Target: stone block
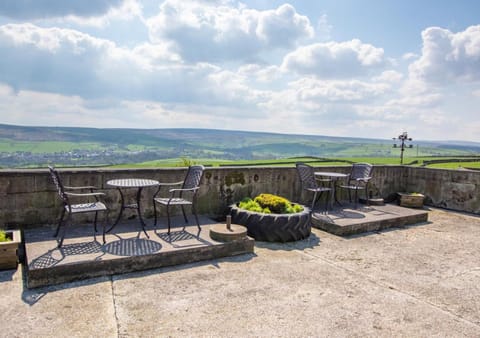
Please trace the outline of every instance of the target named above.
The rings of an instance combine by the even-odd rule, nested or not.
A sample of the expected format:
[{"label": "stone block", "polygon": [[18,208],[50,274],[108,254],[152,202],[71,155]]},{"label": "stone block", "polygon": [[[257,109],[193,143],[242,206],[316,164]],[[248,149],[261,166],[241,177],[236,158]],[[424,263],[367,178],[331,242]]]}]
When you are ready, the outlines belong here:
[{"label": "stone block", "polygon": [[11,176],[9,179],[8,189],[7,192],[8,194],[27,193],[33,192],[35,187],[35,180],[34,176],[20,175],[22,176]]}]

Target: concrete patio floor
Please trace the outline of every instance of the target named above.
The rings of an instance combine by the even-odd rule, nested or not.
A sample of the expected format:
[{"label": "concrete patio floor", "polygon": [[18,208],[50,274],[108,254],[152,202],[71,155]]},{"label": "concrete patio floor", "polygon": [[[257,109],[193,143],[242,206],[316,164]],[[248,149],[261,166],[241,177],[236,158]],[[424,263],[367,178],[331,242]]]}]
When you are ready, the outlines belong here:
[{"label": "concrete patio floor", "polygon": [[381,336],[425,337],[429,336],[480,337],[480,216],[433,209],[429,211],[429,221],[415,225],[346,237],[339,237],[315,228],[308,240],[285,244],[255,242],[255,253],[177,266],[99,278],[30,290],[25,287],[21,269],[0,272],[0,286],[2,322],[0,337],[30,336],[107,337],[148,337],[152,336],[193,337],[293,337],[321,336],[350,337]]}]

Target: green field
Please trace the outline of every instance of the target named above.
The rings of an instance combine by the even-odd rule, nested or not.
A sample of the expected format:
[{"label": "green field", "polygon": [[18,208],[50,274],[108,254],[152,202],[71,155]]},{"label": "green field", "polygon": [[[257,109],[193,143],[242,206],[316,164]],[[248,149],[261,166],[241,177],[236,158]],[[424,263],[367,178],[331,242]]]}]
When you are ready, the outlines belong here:
[{"label": "green field", "polygon": [[476,162],[453,162],[445,163],[433,164],[427,166],[430,168],[434,168],[455,169],[466,169],[464,168],[471,169],[480,169],[480,160]]},{"label": "green field", "polygon": [[[33,127],[0,125],[0,168],[29,168],[44,167],[49,164],[66,167],[84,167],[147,168],[184,166],[195,163],[199,163],[209,166],[256,166],[294,166],[296,162],[302,161],[317,166],[349,165],[355,162],[366,162],[379,165],[400,165],[400,149],[393,146],[392,140],[386,140],[315,135],[302,135],[224,130],[189,129],[108,129],[61,127]],[[440,168],[477,167],[480,160],[480,142],[419,141],[404,150],[404,164]]]},{"label": "green field", "polygon": [[[190,159],[182,158],[183,159],[174,158],[138,163],[127,164],[108,166],[114,168],[143,168],[166,167],[183,167],[192,164],[201,164],[214,167],[225,166],[295,166],[295,162],[304,162],[314,166],[347,166],[352,163],[365,162],[377,165],[396,165],[400,164],[399,158],[393,157],[345,157],[334,159],[320,159],[313,157],[302,157],[300,158],[290,158],[270,160],[249,160],[232,161],[217,159]],[[457,169],[462,168],[480,168],[480,158],[474,162],[458,162],[459,159],[454,157],[449,158],[441,157],[409,157],[404,159],[404,165],[423,166],[424,161],[441,160],[446,162],[426,165],[424,167],[435,168]]]}]

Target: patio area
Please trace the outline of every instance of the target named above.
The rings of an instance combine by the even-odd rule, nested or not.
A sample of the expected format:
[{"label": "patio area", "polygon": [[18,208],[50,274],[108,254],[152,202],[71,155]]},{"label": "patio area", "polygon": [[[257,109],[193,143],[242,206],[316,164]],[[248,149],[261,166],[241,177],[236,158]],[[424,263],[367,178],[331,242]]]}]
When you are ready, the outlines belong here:
[{"label": "patio area", "polygon": [[239,337],[260,336],[264,337],[321,336],[405,336],[412,337],[427,336],[478,337],[480,333],[480,219],[476,215],[431,208],[428,214],[428,222],[344,237],[336,236],[318,229],[312,229],[312,234],[307,240],[283,244],[256,242],[253,253],[126,274],[109,276],[29,290],[24,283],[21,269],[0,272],[2,299],[0,307],[4,320],[1,336],[48,336],[57,335],[77,337],[90,336],[116,337],[137,336],[229,336]]},{"label": "patio area", "polygon": [[[29,229],[24,231],[26,260],[26,284],[28,288],[52,285],[95,277],[105,276],[183,264],[249,253],[253,253],[254,240],[248,237],[226,242],[214,240],[210,235],[210,228],[219,226],[220,230],[227,227],[205,216],[201,216],[201,231],[196,225],[186,224],[181,216],[173,217],[172,231],[169,235],[166,228],[166,217],[160,220],[158,228],[154,228],[150,220],[143,232],[139,219],[135,217],[129,220],[122,220],[111,232],[106,234],[106,243],[102,245],[101,225],[98,225],[98,232],[93,237],[93,226],[89,224],[73,224],[68,230],[66,239],[62,247],[58,248],[56,239],[53,237],[54,229],[50,226]],[[360,206],[354,210],[353,205],[346,204],[342,207],[338,206],[326,214],[314,212],[311,219],[312,226],[336,235],[349,235],[413,224],[419,224],[428,220],[428,211],[421,209],[404,208],[391,204],[376,206]]]},{"label": "patio area", "polygon": [[62,247],[58,248],[56,238],[52,237],[55,230],[50,227],[29,229],[24,232],[25,239],[26,265],[26,283],[29,288],[51,285],[84,279],[182,264],[249,253],[253,252],[254,240],[247,237],[228,242],[221,242],[213,240],[209,235],[211,227],[218,223],[206,217],[199,217],[201,226],[200,231],[196,225],[186,224],[182,217],[172,217],[172,229],[169,235],[165,226],[167,219],[161,219],[159,226],[155,229],[151,224],[146,227],[147,238],[137,218],[120,222],[111,232],[106,234],[106,243],[102,246],[102,234],[100,225],[94,239],[92,224],[75,224],[68,229],[67,235]]}]

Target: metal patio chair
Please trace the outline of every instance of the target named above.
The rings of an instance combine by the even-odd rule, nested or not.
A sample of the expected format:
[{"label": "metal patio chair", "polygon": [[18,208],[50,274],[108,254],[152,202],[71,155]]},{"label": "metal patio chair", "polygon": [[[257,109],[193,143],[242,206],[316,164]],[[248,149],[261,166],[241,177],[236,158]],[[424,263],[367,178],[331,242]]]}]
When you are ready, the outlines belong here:
[{"label": "metal patio chair", "polygon": [[[197,193],[204,170],[204,166],[200,165],[193,165],[188,168],[184,181],[170,184],[160,183],[159,189],[158,189],[153,198],[154,206],[154,213],[155,217],[154,224],[156,228],[157,222],[157,204],[166,208],[168,223],[168,234],[170,234],[171,224],[170,207],[175,206],[180,206],[186,223],[188,222],[184,207],[186,205],[190,205],[192,209],[192,212],[195,217],[198,229],[201,230],[198,217],[195,206]],[[182,188],[175,188],[169,189],[169,197],[157,197],[161,190],[162,186],[171,185],[179,185],[182,184]]]},{"label": "metal patio chair", "polygon": [[[105,194],[101,192],[93,192],[98,188],[91,186],[84,186],[78,187],[64,186],[57,171],[53,166],[48,166],[53,181],[57,189],[58,194],[63,203],[61,216],[55,232],[54,237],[58,237],[60,228],[63,228],[62,233],[59,239],[57,238],[59,248],[62,246],[66,232],[66,228],[71,221],[72,215],[83,213],[95,213],[94,220],[94,238],[97,231],[98,212],[109,212],[105,204],[99,200],[99,196],[104,196]],[[70,203],[70,198],[75,199],[81,199],[82,203],[74,204]],[[103,243],[105,243],[105,219],[103,223]],[[89,193],[82,193],[77,191],[82,191],[89,190]],[[67,216],[65,220],[65,213]]]},{"label": "metal patio chair", "polygon": [[347,183],[339,186],[342,188],[348,190],[349,197],[349,201],[352,202],[351,195],[352,189],[355,193],[354,199],[355,203],[354,208],[357,209],[358,197],[358,190],[365,190],[365,202],[368,206],[368,187],[372,172],[373,168],[372,164],[364,163],[354,163],[352,167],[351,171],[347,179]]},{"label": "metal patio chair", "polygon": [[314,172],[314,168],[304,163],[296,163],[296,167],[299,178],[301,182],[302,189],[315,193],[312,202],[311,209],[312,213],[315,205],[320,198],[324,191],[328,193],[326,200],[325,201],[325,210],[329,209],[328,208],[328,203],[330,195],[332,190],[331,188],[319,185],[315,176]]}]

